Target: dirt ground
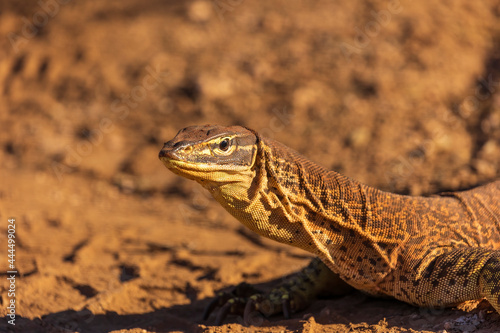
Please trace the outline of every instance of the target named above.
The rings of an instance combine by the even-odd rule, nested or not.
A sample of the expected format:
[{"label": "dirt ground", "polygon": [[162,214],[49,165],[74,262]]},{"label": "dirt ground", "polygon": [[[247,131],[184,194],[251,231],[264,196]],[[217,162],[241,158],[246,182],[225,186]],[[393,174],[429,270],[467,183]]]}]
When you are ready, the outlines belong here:
[{"label": "dirt ground", "polygon": [[[261,318],[228,317],[222,327],[214,326],[216,315],[202,321],[203,310],[218,291],[244,281],[269,287],[308,263],[310,254],[254,236],[223,210],[195,183],[179,178],[164,168],[157,156],[162,145],[188,124],[243,124],[284,143],[322,165],[379,188],[400,193],[416,195],[468,188],[500,177],[500,5],[497,0],[413,1],[404,0],[296,1],[195,0],[191,1],[86,0],[0,1],[0,148],[1,316],[8,315],[10,300],[15,299],[15,327],[2,319],[0,326],[2,332],[372,332],[500,332],[500,317],[486,301],[448,309],[419,309],[394,300],[375,299],[356,293],[336,299],[320,300],[288,321],[281,316]],[[10,281],[7,236],[15,223],[15,297],[9,296]]]}]

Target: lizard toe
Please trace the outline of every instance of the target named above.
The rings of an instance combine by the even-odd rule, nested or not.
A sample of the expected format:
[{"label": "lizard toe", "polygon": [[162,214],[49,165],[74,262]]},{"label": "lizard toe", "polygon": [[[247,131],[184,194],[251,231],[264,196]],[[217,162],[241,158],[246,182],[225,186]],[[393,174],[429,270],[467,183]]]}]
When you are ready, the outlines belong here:
[{"label": "lizard toe", "polygon": [[291,303],[289,298],[286,298],[282,300],[282,308],[283,314],[286,319],[290,319],[291,317]]},{"label": "lizard toe", "polygon": [[217,307],[221,307],[225,305],[230,299],[234,297],[235,296],[231,293],[225,292],[221,292],[215,297],[214,297],[205,309],[203,315],[203,320],[207,320],[210,315]]},{"label": "lizard toe", "polygon": [[243,282],[234,287],[230,292],[220,292],[206,307],[203,314],[203,320],[207,320],[216,308],[220,307],[216,317],[217,326],[230,314],[242,315],[250,296],[260,293],[261,292],[248,283]]},{"label": "lizard toe", "polygon": [[217,314],[215,324],[217,326],[221,325],[229,313],[231,309],[231,303],[227,302],[229,303],[227,303],[221,307]]}]

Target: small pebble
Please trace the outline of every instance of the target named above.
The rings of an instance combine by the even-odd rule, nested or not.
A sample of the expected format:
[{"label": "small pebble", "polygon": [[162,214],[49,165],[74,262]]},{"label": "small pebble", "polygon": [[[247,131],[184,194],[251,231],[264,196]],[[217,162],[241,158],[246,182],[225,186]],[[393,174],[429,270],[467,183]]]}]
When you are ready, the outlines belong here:
[{"label": "small pebble", "polygon": [[485,310],[480,310],[478,316],[481,321],[482,321],[486,318],[486,314]]},{"label": "small pebble", "polygon": [[212,5],[210,2],[206,1],[194,1],[190,6],[188,12],[189,17],[192,21],[201,23],[205,22],[209,20],[212,14]]},{"label": "small pebble", "polygon": [[311,313],[306,313],[308,314],[304,314],[302,318],[303,320],[307,320],[313,316],[313,314]]}]

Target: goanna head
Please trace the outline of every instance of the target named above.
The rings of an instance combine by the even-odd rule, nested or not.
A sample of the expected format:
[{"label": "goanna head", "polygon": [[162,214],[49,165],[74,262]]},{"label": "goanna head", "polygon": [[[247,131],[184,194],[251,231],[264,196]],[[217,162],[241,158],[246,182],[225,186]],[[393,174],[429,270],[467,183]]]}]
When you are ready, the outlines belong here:
[{"label": "goanna head", "polygon": [[252,130],[239,126],[230,127],[211,125],[187,127],[179,131],[173,139],[165,143],[159,154],[160,159],[168,169],[181,176],[197,181],[204,186],[209,188],[244,181],[248,181],[255,159],[258,137]]}]

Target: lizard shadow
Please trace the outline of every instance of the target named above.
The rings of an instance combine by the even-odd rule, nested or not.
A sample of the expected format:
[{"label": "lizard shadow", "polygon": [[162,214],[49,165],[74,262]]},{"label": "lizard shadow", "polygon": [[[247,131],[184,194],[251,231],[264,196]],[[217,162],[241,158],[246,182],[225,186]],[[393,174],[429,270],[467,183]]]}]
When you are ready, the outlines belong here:
[{"label": "lizard shadow", "polygon": [[[431,309],[419,308],[391,299],[372,298],[359,292],[354,293],[335,299],[323,299],[315,301],[308,309],[294,314],[291,319],[285,319],[281,316],[275,316],[268,318],[261,316],[254,317],[250,322],[245,323],[241,316],[229,315],[225,321],[226,324],[240,324],[244,326],[250,325],[261,329],[281,327],[289,331],[300,331],[305,330],[309,318],[314,317],[314,322],[324,325],[338,324],[348,328],[364,327],[371,325],[418,330],[433,329],[443,329],[444,323],[448,321],[452,322],[459,317],[477,315],[478,309],[470,313],[454,309]],[[205,298],[186,304],[173,306],[139,314],[120,314],[110,311],[103,314],[93,314],[90,310],[84,309],[80,311],[66,310],[45,315],[40,318],[30,319],[17,316],[15,332],[23,332],[107,332],[125,329],[141,329],[167,332],[171,331],[204,332],[208,326],[214,325],[215,319],[213,314],[206,322],[202,318],[203,311],[212,298]],[[492,319],[500,324],[500,316],[492,314]]]}]

